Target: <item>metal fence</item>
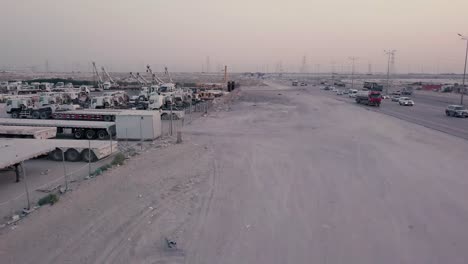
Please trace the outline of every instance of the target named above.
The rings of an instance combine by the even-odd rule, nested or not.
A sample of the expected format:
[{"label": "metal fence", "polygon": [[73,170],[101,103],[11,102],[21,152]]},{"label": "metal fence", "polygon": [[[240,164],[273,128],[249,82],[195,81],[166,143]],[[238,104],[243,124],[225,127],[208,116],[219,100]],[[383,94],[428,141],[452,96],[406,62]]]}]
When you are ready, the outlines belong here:
[{"label": "metal fence", "polygon": [[[81,162],[66,162],[64,159],[62,162],[52,161],[43,158],[22,164],[21,181],[10,186],[16,190],[12,196],[0,201],[0,225],[12,221],[12,216],[23,214],[23,209],[29,210],[37,206],[37,201],[50,193],[55,193],[58,191],[65,191],[73,187],[78,183],[84,180],[97,176],[101,171],[105,170],[112,161],[117,153],[123,153],[126,157],[131,156],[133,152],[143,151],[146,143],[135,141],[120,141],[118,145],[119,151],[105,158],[98,161],[85,163]],[[185,125],[189,124],[194,120],[204,115],[209,113],[213,105],[212,101],[207,101],[192,105],[185,109],[185,114],[183,118],[177,118],[166,120],[162,120],[162,140],[168,137],[175,137],[179,131],[181,131]],[[55,177],[47,177],[47,180],[39,181],[38,177],[46,177],[38,167],[44,166],[44,162],[51,162],[47,173],[50,175],[58,175]],[[13,170],[10,175],[8,176],[14,176]]]}]

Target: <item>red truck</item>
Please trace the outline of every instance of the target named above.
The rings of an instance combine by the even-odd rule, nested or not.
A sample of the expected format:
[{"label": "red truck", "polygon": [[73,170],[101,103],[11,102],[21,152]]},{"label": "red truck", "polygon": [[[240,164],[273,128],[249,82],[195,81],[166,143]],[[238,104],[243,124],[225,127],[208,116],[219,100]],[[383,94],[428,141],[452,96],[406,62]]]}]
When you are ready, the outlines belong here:
[{"label": "red truck", "polygon": [[358,91],[355,99],[356,103],[370,105],[379,107],[381,103],[382,98],[381,93],[380,91]]}]

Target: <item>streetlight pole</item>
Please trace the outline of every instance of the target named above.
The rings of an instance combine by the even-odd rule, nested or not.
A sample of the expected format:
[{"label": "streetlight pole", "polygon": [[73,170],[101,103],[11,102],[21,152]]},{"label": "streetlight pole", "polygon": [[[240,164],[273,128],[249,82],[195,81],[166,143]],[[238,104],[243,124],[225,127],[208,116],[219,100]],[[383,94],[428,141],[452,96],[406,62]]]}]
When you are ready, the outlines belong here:
[{"label": "streetlight pole", "polygon": [[397,51],[395,50],[388,50],[390,51],[385,50],[384,52],[388,55],[388,59],[387,72],[387,78],[386,91],[387,96],[388,94],[389,83],[390,75],[390,62],[391,56]]},{"label": "streetlight pole", "polygon": [[352,73],[351,71],[352,77],[351,75],[352,81],[352,89],[354,89],[354,78],[355,64],[355,60],[359,59],[356,57],[351,57],[349,58],[352,62]]},{"label": "streetlight pole", "polygon": [[461,39],[466,41],[466,49],[465,60],[464,69],[462,85],[461,96],[460,100],[460,104],[463,105],[463,102],[465,90],[465,81],[467,65],[468,53],[468,37],[464,36],[465,35],[458,34],[461,38]]}]

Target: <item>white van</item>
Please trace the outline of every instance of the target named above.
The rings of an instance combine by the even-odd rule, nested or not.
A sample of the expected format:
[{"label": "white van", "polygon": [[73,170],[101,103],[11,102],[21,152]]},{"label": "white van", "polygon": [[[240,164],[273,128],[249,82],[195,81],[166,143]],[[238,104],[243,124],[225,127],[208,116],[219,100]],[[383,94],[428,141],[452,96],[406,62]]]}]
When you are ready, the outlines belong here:
[{"label": "white van", "polygon": [[351,98],[355,98],[358,92],[358,90],[354,89],[350,89],[349,92],[348,96]]}]

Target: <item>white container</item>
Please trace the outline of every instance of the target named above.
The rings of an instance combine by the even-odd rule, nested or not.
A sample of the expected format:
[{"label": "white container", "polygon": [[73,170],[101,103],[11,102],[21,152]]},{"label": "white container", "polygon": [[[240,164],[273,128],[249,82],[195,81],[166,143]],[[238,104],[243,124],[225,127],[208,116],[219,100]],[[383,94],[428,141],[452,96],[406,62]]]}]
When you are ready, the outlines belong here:
[{"label": "white container", "polygon": [[159,111],[140,111],[136,110],[134,111],[124,111],[117,114],[115,122],[116,126],[117,139],[144,140],[152,140],[157,138],[161,136],[161,119]]}]

